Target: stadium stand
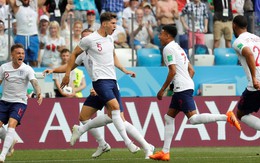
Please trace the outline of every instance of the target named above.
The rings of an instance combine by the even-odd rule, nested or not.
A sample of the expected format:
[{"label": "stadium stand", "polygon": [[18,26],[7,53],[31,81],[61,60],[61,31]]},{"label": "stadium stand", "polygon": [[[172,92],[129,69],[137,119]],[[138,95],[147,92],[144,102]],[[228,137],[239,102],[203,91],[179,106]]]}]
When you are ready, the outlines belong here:
[{"label": "stadium stand", "polygon": [[137,52],[137,66],[141,66],[154,67],[161,66],[161,61],[162,57],[159,49],[147,48],[141,48],[143,49],[138,49]]},{"label": "stadium stand", "polygon": [[[115,52],[121,64],[125,66],[126,67],[133,67],[132,62],[132,49],[130,48],[115,48]],[[134,66],[136,66],[136,52],[134,49]]]},{"label": "stadium stand", "polygon": [[232,48],[216,48],[214,49],[215,61],[215,65],[237,65],[238,63],[238,58],[234,49]]}]

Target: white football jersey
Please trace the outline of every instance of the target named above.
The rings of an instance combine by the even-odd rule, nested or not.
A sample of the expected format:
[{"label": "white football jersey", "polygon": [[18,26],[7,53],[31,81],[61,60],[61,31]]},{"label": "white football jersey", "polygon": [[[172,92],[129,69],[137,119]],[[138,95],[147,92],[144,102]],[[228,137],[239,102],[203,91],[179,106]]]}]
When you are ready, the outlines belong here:
[{"label": "white football jersey", "polygon": [[92,61],[88,58],[91,58],[85,53],[87,52],[85,52],[81,53],[77,58],[76,57],[75,64],[80,65],[83,63],[85,68],[86,68],[87,71],[91,79],[92,79],[91,73],[92,71],[91,67],[92,69],[93,65],[92,67]]},{"label": "white football jersey", "polygon": [[255,59],[256,71],[256,77],[259,82],[260,80],[260,37],[257,36],[248,32],[245,32],[241,34],[240,35],[235,41],[234,40],[233,47],[236,51],[240,62],[243,67],[247,77],[248,81],[247,89],[250,91],[256,91],[256,90],[253,86],[251,74],[245,58],[242,54],[242,51],[244,47],[249,47],[252,52]]},{"label": "white football jersey", "polygon": [[2,88],[3,88],[1,101],[2,100],[9,102],[17,102],[27,104],[27,99],[28,99],[27,95],[27,91],[28,85],[30,80],[35,79],[35,73],[33,69],[29,66],[23,63],[18,69],[14,69],[12,65],[12,62],[9,62],[2,65],[1,64],[0,71],[0,80],[2,80]]},{"label": "white football jersey", "polygon": [[92,64],[88,64],[88,68],[86,67],[90,76],[92,80],[92,81],[96,81],[99,79],[112,79],[116,80],[116,76],[114,62],[114,41],[112,37],[112,36],[103,37],[99,35],[97,31],[96,31],[91,34],[85,37],[80,41],[79,46],[82,50],[86,52],[89,58],[88,57],[88,62]]},{"label": "white football jersey", "polygon": [[189,74],[188,69],[188,65],[189,61],[186,55],[184,50],[174,41],[173,41],[168,44],[165,47],[163,51],[163,57],[165,64],[167,67],[172,64],[174,64],[176,68],[176,73],[173,79],[174,88],[174,92],[180,92],[182,91],[191,89],[194,90],[194,83],[192,79]]}]

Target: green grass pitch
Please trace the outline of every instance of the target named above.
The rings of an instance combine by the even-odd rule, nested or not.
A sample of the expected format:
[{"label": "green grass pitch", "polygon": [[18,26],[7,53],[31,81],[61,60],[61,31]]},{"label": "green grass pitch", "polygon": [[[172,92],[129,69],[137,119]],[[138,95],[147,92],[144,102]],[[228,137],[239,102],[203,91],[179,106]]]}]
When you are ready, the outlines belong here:
[{"label": "green grass pitch", "polygon": [[[102,156],[95,159],[91,158],[92,153],[94,153],[96,149],[79,149],[57,150],[16,150],[13,156],[6,158],[5,163],[29,163],[33,162],[38,163],[70,163],[101,162],[105,163],[106,162],[112,163],[115,162],[128,163],[159,162],[154,160],[145,160],[143,151],[139,151],[138,153],[134,154],[130,153],[127,149],[113,149],[112,147],[111,151],[104,154]],[[168,162],[181,163],[260,163],[260,147],[203,147],[181,148],[172,148],[170,154],[172,159]],[[160,150],[162,148],[157,148],[156,151]]]}]

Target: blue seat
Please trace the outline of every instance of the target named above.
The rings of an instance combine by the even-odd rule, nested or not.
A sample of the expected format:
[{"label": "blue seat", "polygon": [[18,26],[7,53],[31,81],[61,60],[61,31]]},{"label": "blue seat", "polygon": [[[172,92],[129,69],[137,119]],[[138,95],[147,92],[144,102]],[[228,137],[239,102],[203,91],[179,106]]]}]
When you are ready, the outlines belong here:
[{"label": "blue seat", "polygon": [[137,64],[138,66],[151,67],[156,67],[161,66],[162,57],[159,49],[147,48],[141,48],[143,49],[138,49],[137,52]]},{"label": "blue seat", "polygon": [[161,47],[161,43],[158,35],[159,34],[155,35],[154,34],[153,43],[159,47],[160,49]]},{"label": "blue seat", "polygon": [[237,65],[238,63],[238,57],[235,50],[232,48],[216,48],[214,49],[215,61],[215,65]]}]

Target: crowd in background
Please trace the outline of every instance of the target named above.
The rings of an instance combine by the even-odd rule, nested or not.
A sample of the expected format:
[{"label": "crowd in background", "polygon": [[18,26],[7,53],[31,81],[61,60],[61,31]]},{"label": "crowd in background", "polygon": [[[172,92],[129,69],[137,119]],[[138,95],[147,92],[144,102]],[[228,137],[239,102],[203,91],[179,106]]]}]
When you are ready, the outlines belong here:
[{"label": "crowd in background", "polygon": [[7,62],[10,58],[8,48],[14,43],[21,43],[25,46],[26,54],[25,62],[34,67],[56,67],[62,64],[61,53],[63,49],[67,49],[71,52],[78,43],[81,38],[81,33],[85,28],[94,31],[100,27],[99,16],[104,12],[114,12],[118,15],[117,28],[113,35],[115,43],[115,48],[133,48],[137,50],[141,48],[161,48],[159,44],[155,42],[154,38],[158,35],[163,25],[170,24],[175,24],[178,30],[178,34],[176,41],[186,50],[190,48],[195,44],[205,44],[205,34],[210,33],[214,34],[214,48],[219,47],[221,37],[224,36],[226,47],[231,47],[231,40],[233,35],[232,24],[233,14],[243,14],[247,17],[249,22],[248,31],[257,34],[259,21],[258,12],[260,8],[260,2],[253,0],[150,0],[82,0],[80,1],[66,0],[0,0],[0,64]]}]

